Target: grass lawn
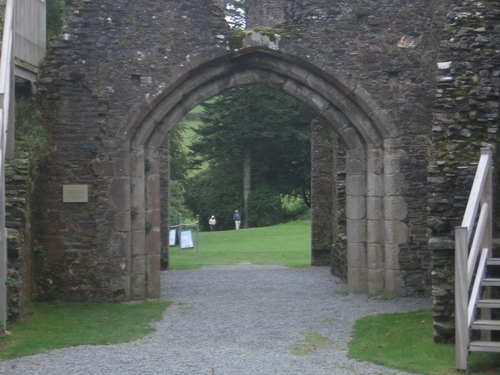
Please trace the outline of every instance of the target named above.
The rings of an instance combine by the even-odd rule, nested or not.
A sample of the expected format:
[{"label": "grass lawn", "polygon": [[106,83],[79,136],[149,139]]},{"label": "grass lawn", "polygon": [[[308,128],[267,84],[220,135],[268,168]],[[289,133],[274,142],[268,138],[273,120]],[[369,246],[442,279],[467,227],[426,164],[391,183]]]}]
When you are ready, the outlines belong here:
[{"label": "grass lawn", "polygon": [[6,335],[0,336],[0,358],[8,359],[19,356],[30,355],[58,348],[82,345],[106,345],[132,341],[142,337],[154,330],[150,325],[151,322],[160,320],[169,303],[164,301],[133,304],[87,303],[59,303],[55,304],[41,303],[34,304],[30,314],[27,318],[8,327],[12,335]]},{"label": "grass lawn", "polygon": [[[311,262],[311,222],[307,220],[299,220],[289,223],[269,227],[209,232],[201,232],[199,239],[199,257],[196,256],[196,249],[183,249],[180,256],[178,246],[170,247],[170,268],[175,270],[200,268],[204,266],[253,264],[264,265],[282,265],[290,267],[309,267]],[[192,239],[196,243],[195,232]]]},{"label": "grass lawn", "polygon": [[[460,374],[454,369],[455,363],[455,345],[434,344],[433,339],[433,320],[431,311],[421,311],[409,313],[387,314],[363,318],[356,322],[354,328],[354,338],[349,344],[348,358],[367,361],[410,372],[431,375],[443,375]],[[472,353],[470,357],[470,370],[468,374],[475,375],[485,375],[500,374],[500,353]]]},{"label": "grass lawn", "polygon": [[[25,320],[8,326],[13,335],[0,337],[0,358],[10,358],[22,355],[29,355],[57,348],[88,344],[95,345],[104,345],[135,340],[151,332],[150,322],[159,320],[169,303],[164,301],[131,305],[87,303],[34,304],[32,312]],[[432,311],[420,311],[408,313],[387,314],[363,318],[357,321],[354,328],[354,337],[349,344],[348,358],[372,362],[405,371],[429,375],[455,375],[455,350],[453,345],[438,345],[433,342]],[[310,263],[311,224],[309,220],[300,220],[271,227],[200,233],[198,258],[195,249],[183,250],[180,256],[178,247],[172,247],[170,255],[171,269],[194,269],[205,266],[258,264],[263,265],[283,265],[291,267],[308,267]],[[500,353],[471,353],[469,375],[487,375],[500,374]],[[304,339],[316,341],[323,338],[310,336]],[[305,350],[300,346],[296,350]]]}]

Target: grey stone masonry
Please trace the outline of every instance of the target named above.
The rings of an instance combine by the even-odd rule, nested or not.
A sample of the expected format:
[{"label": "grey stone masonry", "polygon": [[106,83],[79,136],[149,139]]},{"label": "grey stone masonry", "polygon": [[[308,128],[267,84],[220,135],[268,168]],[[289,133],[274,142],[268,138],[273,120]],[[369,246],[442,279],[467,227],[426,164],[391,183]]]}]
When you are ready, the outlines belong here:
[{"label": "grey stone masonry", "polygon": [[[492,2],[411,0],[366,2],[362,0],[309,0],[277,1],[268,9],[264,1],[249,1],[251,20],[246,31],[230,30],[218,1],[205,0],[181,1],[69,0],[67,23],[62,36],[52,44],[41,70],[39,94],[41,108],[57,149],[40,185],[43,198],[39,203],[40,242],[46,250],[47,261],[57,270],[59,297],[70,300],[100,300],[125,301],[159,297],[159,265],[168,265],[168,192],[168,133],[195,106],[230,88],[250,84],[262,84],[295,97],[316,111],[323,124],[333,131],[345,151],[345,204],[335,196],[333,156],[327,154],[319,161],[331,167],[326,180],[314,187],[317,199],[332,203],[332,224],[339,212],[345,212],[345,249],[331,258],[344,256],[350,294],[436,296],[442,292],[442,282],[436,278],[431,286],[431,267],[434,273],[452,256],[446,249],[433,251],[435,262],[431,262],[430,238],[449,237],[462,212],[479,147],[486,143],[496,147],[498,110],[498,3]],[[88,185],[88,203],[62,203],[63,184]],[[339,241],[333,230],[321,234],[327,242],[315,248],[325,252]],[[313,233],[313,252],[319,238]],[[313,229],[319,225],[313,215]],[[85,264],[76,271],[74,264]],[[441,309],[450,317],[449,308]],[[334,208],[337,200],[343,207]]]},{"label": "grey stone masonry", "polygon": [[[449,8],[444,24],[441,53],[436,63],[437,77],[435,92],[435,114],[432,130],[432,141],[427,179],[429,186],[428,200],[429,212],[428,222],[431,233],[429,245],[432,251],[432,293],[434,301],[435,340],[439,342],[453,341],[454,337],[454,294],[453,228],[460,225],[474,177],[481,147],[491,146],[496,156],[498,139],[498,113],[500,101],[500,36],[498,32],[500,24],[500,9],[497,2],[488,2],[464,1]],[[496,198],[494,232],[499,233],[498,199]],[[496,171],[494,179],[498,181],[498,170],[495,165]],[[498,188],[494,190],[498,198]]]},{"label": "grey stone masonry", "polygon": [[332,244],[338,233],[338,228],[336,182],[336,136],[331,127],[326,123],[320,120],[315,120],[311,125],[311,214],[312,218],[311,239],[311,264],[315,266],[323,266],[331,264],[331,260]]}]

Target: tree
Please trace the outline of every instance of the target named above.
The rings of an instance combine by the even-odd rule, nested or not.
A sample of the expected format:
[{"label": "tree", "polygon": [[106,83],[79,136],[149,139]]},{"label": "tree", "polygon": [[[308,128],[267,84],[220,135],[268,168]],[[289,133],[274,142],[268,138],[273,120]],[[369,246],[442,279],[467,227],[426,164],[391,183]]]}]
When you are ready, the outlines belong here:
[{"label": "tree", "polygon": [[47,0],[46,7],[46,19],[47,39],[48,43],[57,36],[61,31],[65,21],[66,13],[66,0]]},{"label": "tree", "polygon": [[189,210],[186,206],[184,197],[185,191],[185,181],[187,177],[188,169],[188,162],[187,151],[183,143],[183,134],[185,133],[187,125],[181,121],[171,130],[169,139],[170,163],[170,219],[172,223],[177,222],[179,213],[185,218],[189,215]]},{"label": "tree", "polygon": [[[255,187],[276,197],[291,195],[305,197],[309,196],[310,186],[310,122],[316,116],[312,110],[290,97],[271,89],[259,86],[246,86],[227,91],[212,101],[204,103],[205,115],[202,126],[195,130],[197,137],[190,147],[192,155],[198,165],[204,162],[208,162],[208,170],[203,176],[218,175],[217,169],[222,168],[241,175],[240,184],[242,188],[240,195],[244,209],[243,226],[248,226],[248,220],[255,216],[250,213],[250,206]],[[272,205],[276,211],[276,205]]]}]

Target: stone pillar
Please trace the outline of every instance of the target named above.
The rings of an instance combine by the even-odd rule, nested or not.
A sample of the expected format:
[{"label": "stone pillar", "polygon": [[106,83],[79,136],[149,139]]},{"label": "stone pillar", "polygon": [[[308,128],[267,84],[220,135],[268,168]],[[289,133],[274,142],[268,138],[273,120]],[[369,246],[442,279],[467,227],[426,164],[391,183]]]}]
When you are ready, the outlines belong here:
[{"label": "stone pillar", "polygon": [[354,294],[367,294],[367,288],[368,277],[367,266],[367,232],[366,209],[366,188],[367,184],[366,175],[366,154],[364,149],[360,145],[358,148],[347,150],[346,157],[346,168],[347,172],[346,181],[346,207],[347,229],[348,273],[348,283],[349,293]]},{"label": "stone pillar", "polygon": [[336,156],[335,161],[337,173],[336,174],[336,192],[334,202],[336,205],[335,213],[337,217],[336,223],[336,229],[334,226],[334,241],[332,245],[331,258],[331,273],[336,276],[345,281],[347,281],[347,271],[348,267],[347,262],[346,210],[346,190],[345,186],[346,170],[345,146],[341,142],[337,142]]},{"label": "stone pillar", "polygon": [[248,29],[258,27],[270,27],[283,22],[285,11],[285,0],[275,0],[271,1],[263,0],[247,0],[247,23],[246,28]]},{"label": "stone pillar", "polygon": [[377,295],[383,293],[385,284],[384,280],[385,274],[384,247],[385,236],[384,223],[383,198],[384,194],[383,187],[383,150],[379,149],[369,150],[367,152],[367,187],[366,206],[367,228],[367,256],[368,278],[368,295]]},{"label": "stone pillar", "polygon": [[[116,173],[111,179],[107,193],[110,198],[111,206],[115,211],[115,233],[109,242],[110,252],[113,258],[113,263],[116,271],[120,276],[111,280],[111,287],[113,294],[113,300],[117,302],[122,301],[129,301],[131,298],[131,209],[131,187],[130,164],[129,143],[124,149],[123,154],[113,155]],[[98,168],[94,164],[94,171]],[[115,146],[112,142],[111,146]]]},{"label": "stone pillar", "polygon": [[160,202],[160,163],[158,149],[151,150],[147,150],[145,162],[146,188],[146,209],[145,236],[146,244],[145,267],[146,298],[160,298],[160,233],[160,213],[161,209]]},{"label": "stone pillar", "polygon": [[406,289],[399,263],[400,246],[409,243],[409,229],[407,224],[408,210],[406,202],[403,196],[404,184],[404,176],[401,172],[400,160],[404,153],[400,148],[399,139],[387,139],[385,143],[384,166],[384,197],[385,243],[384,250],[386,266],[385,267],[385,292],[392,296],[406,296]]},{"label": "stone pillar", "polygon": [[312,236],[311,240],[312,254],[311,264],[315,266],[321,266],[330,265],[331,254],[331,250],[333,242],[336,237],[337,228],[336,195],[336,175],[335,156],[336,136],[331,126],[322,120],[314,120],[311,124],[311,196]]},{"label": "stone pillar", "polygon": [[170,220],[170,186],[169,182],[170,178],[169,151],[169,135],[162,145],[159,152],[160,158],[160,192],[161,198],[160,202],[161,206],[161,211],[160,240],[161,246],[160,251],[161,265],[161,269],[164,270],[168,269],[169,265],[169,242]]},{"label": "stone pillar", "polygon": [[137,150],[132,152],[131,157],[131,217],[132,221],[131,226],[132,241],[131,262],[131,300],[142,300],[146,298],[146,284],[145,280],[146,272],[145,255],[146,251],[145,230],[146,203],[145,198],[145,179],[144,175],[145,163],[144,150]]}]

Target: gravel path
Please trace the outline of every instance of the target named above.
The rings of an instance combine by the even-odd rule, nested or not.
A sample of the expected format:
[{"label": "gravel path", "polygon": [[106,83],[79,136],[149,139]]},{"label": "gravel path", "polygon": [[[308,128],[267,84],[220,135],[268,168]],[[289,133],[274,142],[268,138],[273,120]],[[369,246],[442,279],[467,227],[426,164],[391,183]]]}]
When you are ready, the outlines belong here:
[{"label": "gravel path", "polygon": [[[57,350],[38,355],[0,362],[0,374],[87,375],[117,374],[216,375],[345,375],[384,375],[404,373],[371,364],[346,359],[347,344],[351,336],[353,323],[363,316],[431,308],[430,301],[425,299],[396,299],[385,301],[359,296],[347,296],[343,293],[347,286],[339,284],[326,267],[314,267],[302,269],[292,269],[279,266],[227,266],[188,271],[168,271],[162,275],[163,296],[174,303],[165,311],[163,320],[155,324],[157,331],[138,341],[126,344],[107,346],[86,346]],[[327,342],[304,356],[295,354],[295,348],[304,347],[304,334],[314,332],[327,336]]]}]

